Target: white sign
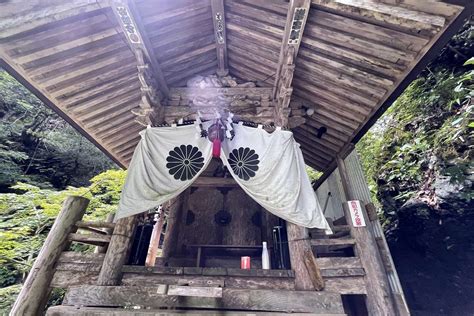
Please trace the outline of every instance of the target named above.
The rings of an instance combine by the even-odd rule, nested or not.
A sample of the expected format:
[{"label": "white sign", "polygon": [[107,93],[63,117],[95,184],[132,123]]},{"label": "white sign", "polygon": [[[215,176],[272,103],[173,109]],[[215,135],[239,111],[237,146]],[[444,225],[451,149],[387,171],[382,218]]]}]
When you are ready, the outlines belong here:
[{"label": "white sign", "polygon": [[354,201],[349,201],[347,202],[349,207],[350,214],[352,219],[353,226],[356,227],[364,227],[366,226],[365,221],[360,203],[358,200],[352,200]]}]

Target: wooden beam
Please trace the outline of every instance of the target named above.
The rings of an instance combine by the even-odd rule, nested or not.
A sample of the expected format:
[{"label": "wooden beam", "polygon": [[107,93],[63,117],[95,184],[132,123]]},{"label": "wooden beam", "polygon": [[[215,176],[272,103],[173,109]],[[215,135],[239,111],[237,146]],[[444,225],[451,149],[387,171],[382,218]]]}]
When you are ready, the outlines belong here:
[{"label": "wooden beam", "polygon": [[29,315],[40,315],[43,311],[50,292],[50,284],[55,271],[55,266],[63,250],[68,242],[68,236],[75,228],[74,224],[84,216],[89,200],[83,197],[75,196],[70,196],[63,202],[61,210],[56,219],[31,269],[11,310],[10,315],[14,316]]},{"label": "wooden beam", "polygon": [[99,221],[95,222],[83,221],[79,221],[74,224],[79,228],[91,227],[96,228],[106,228],[113,229],[115,228],[115,224],[112,222],[103,222]]},{"label": "wooden beam", "polygon": [[20,1],[1,2],[2,9],[0,12],[0,38],[4,39],[10,37],[14,38],[21,34],[25,34],[36,28],[43,26],[49,23],[53,23],[75,16],[80,13],[84,13],[94,11],[99,8],[95,1],[87,0],[81,0],[70,2],[43,0],[45,1],[30,1],[26,2]]},{"label": "wooden beam", "polygon": [[169,93],[169,88],[157,59],[150,41],[147,35],[138,12],[133,1],[123,0],[111,0],[110,4],[127,41],[133,53],[137,49],[142,50],[152,69],[152,71],[157,82],[159,90],[167,97]]},{"label": "wooden beam", "polygon": [[90,133],[80,121],[74,116],[67,112],[55,98],[30,78],[22,68],[0,49],[0,67],[4,69],[38,98],[47,106],[57,113],[61,117],[73,127],[81,134],[90,141],[119,166],[125,168],[127,164],[114,155],[100,140]]},{"label": "wooden beam", "polygon": [[70,287],[62,304],[67,305],[92,306],[123,306],[127,304],[157,308],[163,307],[202,308],[232,310],[293,312],[331,314],[343,314],[342,300],[339,294],[335,293],[309,291],[265,290],[234,289],[224,288],[220,299],[199,297],[188,297],[184,300],[179,300],[174,297],[157,293],[158,287],[130,286],[79,286],[81,287]]},{"label": "wooden beam", "polygon": [[237,188],[239,186],[236,181],[232,178],[209,177],[200,176],[202,177],[198,177],[192,185],[194,187],[214,188],[219,187]]},{"label": "wooden beam", "polygon": [[360,17],[364,17],[382,23],[408,28],[412,28],[413,30],[434,33],[444,26],[446,21],[444,17],[413,10],[412,10],[399,6],[390,5],[379,2],[358,0],[313,0],[312,3],[318,7],[326,9],[330,9],[351,15],[355,15]]},{"label": "wooden beam", "polygon": [[288,109],[293,89],[292,84],[295,67],[295,63],[309,12],[311,3],[311,0],[291,0],[289,5],[284,33],[280,51],[280,55],[273,88],[273,99],[275,103],[275,123],[280,126],[287,126],[288,117],[289,113]]},{"label": "wooden beam", "polygon": [[[188,311],[172,310],[146,310],[140,309],[139,311],[135,310],[111,308],[67,306],[60,305],[51,307],[47,310],[47,316],[93,316],[113,314],[115,316],[181,316],[185,315],[194,316],[275,316],[288,316],[288,313],[270,312],[261,312],[235,311],[203,310]],[[319,313],[291,313],[291,316],[325,316]],[[344,316],[347,314],[332,314],[327,316]]]},{"label": "wooden beam", "polygon": [[227,55],[227,48],[226,27],[224,5],[224,0],[211,0],[212,15],[214,27],[215,40],[217,55],[218,65],[217,74],[220,76],[225,76],[228,74]]},{"label": "wooden beam", "polygon": [[[423,49],[418,55],[411,65],[409,73],[405,77],[401,78],[395,83],[390,91],[384,96],[383,101],[379,103],[381,105],[376,107],[363,123],[357,128],[350,143],[356,144],[377,121],[418,75],[431,61],[439,55],[439,53],[464,24],[467,19],[474,13],[474,1],[466,4],[465,8],[446,23],[445,28],[439,31],[436,35]],[[337,166],[335,162],[327,167],[322,176],[313,186],[315,190],[327,179]],[[465,3],[459,3],[461,6]]]}]

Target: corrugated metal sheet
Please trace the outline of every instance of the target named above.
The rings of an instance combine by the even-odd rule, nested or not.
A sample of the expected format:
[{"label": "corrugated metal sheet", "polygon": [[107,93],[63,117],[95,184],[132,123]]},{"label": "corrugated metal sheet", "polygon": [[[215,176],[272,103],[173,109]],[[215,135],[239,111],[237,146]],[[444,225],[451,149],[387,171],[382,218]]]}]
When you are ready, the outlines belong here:
[{"label": "corrugated metal sheet", "polygon": [[[343,201],[347,200],[344,193],[340,176],[338,169],[336,169],[316,191],[321,206],[323,207],[328,196],[328,193],[331,192],[331,196],[329,199],[325,214],[329,218],[336,219],[344,216],[342,205]],[[354,194],[357,199],[362,201],[366,204],[371,202],[369,189],[361,166],[359,160],[357,152],[354,150],[344,160],[346,164],[350,183],[352,185]]]}]

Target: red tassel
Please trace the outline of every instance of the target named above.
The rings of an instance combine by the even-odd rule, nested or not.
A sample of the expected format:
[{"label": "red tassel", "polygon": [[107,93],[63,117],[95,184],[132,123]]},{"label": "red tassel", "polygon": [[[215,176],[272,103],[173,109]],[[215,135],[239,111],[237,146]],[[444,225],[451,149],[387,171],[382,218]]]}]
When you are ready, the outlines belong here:
[{"label": "red tassel", "polygon": [[221,147],[221,142],[219,138],[217,138],[213,140],[213,148],[212,153],[214,158],[218,158],[220,157]]}]

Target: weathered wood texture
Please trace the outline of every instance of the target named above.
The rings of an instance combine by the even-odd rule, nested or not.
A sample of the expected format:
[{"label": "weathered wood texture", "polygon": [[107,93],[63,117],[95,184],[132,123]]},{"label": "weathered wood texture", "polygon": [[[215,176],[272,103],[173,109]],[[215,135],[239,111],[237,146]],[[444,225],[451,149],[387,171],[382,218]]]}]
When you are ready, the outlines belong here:
[{"label": "weathered wood texture", "polygon": [[161,295],[156,293],[158,287],[126,286],[115,287],[111,286],[83,286],[79,287],[70,287],[63,301],[63,305],[106,306],[123,306],[127,304],[145,306],[152,308],[169,307],[203,308],[260,311],[266,311],[328,313],[343,313],[343,308],[340,296],[334,293],[320,292],[274,290],[257,290],[223,289],[222,298],[218,299],[199,297],[201,298],[187,297],[185,302],[174,296]]},{"label": "weathered wood texture", "polygon": [[[422,4],[413,0],[380,2],[374,1],[312,0],[297,57],[286,72],[277,73],[281,65],[280,53],[285,43],[287,20],[296,4],[309,2],[304,0],[284,1],[214,0],[191,1],[181,0],[155,5],[153,1],[129,1],[129,9],[141,36],[158,86],[166,93],[166,87],[184,87],[193,76],[214,74],[225,58],[225,47],[229,72],[243,81],[257,81],[259,86],[272,87],[283,77],[286,84],[280,99],[285,104],[296,97],[304,101],[291,109],[290,125],[296,128],[295,138],[301,143],[306,163],[319,170],[329,170],[335,166],[334,157],[348,142],[359,137],[384,103],[390,103],[390,96],[398,94],[397,87],[405,84],[404,80],[433,46],[447,30],[460,25],[457,18],[461,12],[465,16],[473,9],[437,1]],[[136,58],[124,38],[129,30],[122,31],[110,5],[121,1],[99,1],[77,0],[73,4],[58,1],[0,2],[0,51],[2,65],[30,88],[49,106],[59,113],[119,164],[127,167],[139,138],[138,133],[142,127],[134,121],[141,97]],[[267,113],[273,107],[253,106],[241,118],[269,123],[273,120]],[[213,15],[223,7],[225,45],[217,43]],[[327,132],[317,139],[318,130],[326,126]],[[224,54],[220,53],[219,46],[224,47]]]},{"label": "weathered wood texture", "polygon": [[[294,289],[294,273],[290,270],[243,270],[235,268],[222,269],[206,268],[166,267],[154,267],[154,268],[134,266],[122,266],[123,277],[120,284],[134,286],[153,286],[157,284],[220,287],[238,288],[259,289],[280,289],[289,290]],[[97,285],[97,278],[103,263],[105,254],[96,254],[72,252],[63,252],[59,258],[55,273],[50,286],[65,288],[72,286],[83,285]]]},{"label": "weathered wood texture", "polygon": [[316,260],[315,259],[312,251],[305,251],[303,255],[303,260],[307,270],[310,278],[313,285],[316,290],[320,291],[324,289],[324,282],[323,277],[319,268]]},{"label": "weathered wood texture", "polygon": [[[232,188],[224,195],[217,187],[198,186],[198,189],[193,192],[189,197],[188,208],[184,210],[183,218],[179,224],[178,229],[180,233],[178,244],[178,248],[181,249],[187,245],[195,244],[210,245],[257,245],[261,244],[261,228],[252,223],[252,218],[255,214],[260,215],[263,211],[259,205],[254,201],[240,188]],[[226,210],[232,217],[228,225],[220,226],[215,223],[215,219],[216,213],[223,209]],[[186,224],[186,218],[188,211],[195,215],[192,223]],[[235,183],[233,180],[229,183]],[[228,183],[227,179],[224,183]]]},{"label": "weathered wood texture", "polygon": [[164,240],[162,252],[162,256],[165,258],[169,258],[177,253],[179,250],[177,246],[180,232],[179,228],[183,219],[183,214],[185,214],[184,208],[185,208],[187,204],[187,200],[189,199],[190,190],[189,188],[177,197],[173,199],[166,203],[163,207],[168,209],[168,213],[166,230]]},{"label": "weathered wood texture", "polygon": [[216,44],[217,64],[217,75],[223,76],[228,74],[227,55],[227,49],[226,28],[224,6],[224,0],[211,0],[212,16],[213,20],[215,40]]},{"label": "weathered wood texture", "polygon": [[[184,311],[176,310],[175,311],[169,310],[130,310],[115,308],[84,307],[62,306],[55,306],[48,309],[46,316],[112,316],[154,316],[158,315],[163,316],[177,316],[181,315],[204,316],[287,316],[287,313],[273,312],[256,312],[248,313],[250,312],[207,310],[188,310]],[[292,316],[344,316],[347,314],[341,314],[301,313],[291,313]]]},{"label": "weathered wood texture", "polygon": [[310,291],[315,290],[315,286],[313,285],[312,278],[303,258],[305,253],[312,253],[311,247],[307,231],[304,227],[298,226],[294,224],[287,222],[287,226],[288,242],[291,266],[295,273],[295,288],[298,290],[303,290]]},{"label": "weathered wood texture", "polygon": [[30,315],[34,316],[42,313],[50,292],[50,284],[55,271],[55,265],[68,241],[67,237],[74,228],[74,224],[81,219],[84,214],[89,203],[89,200],[83,197],[75,196],[70,196],[64,201],[61,209],[32,267],[12,308],[10,315],[26,316]]},{"label": "weathered wood texture", "polygon": [[136,226],[137,218],[136,216],[130,216],[125,218],[119,219],[116,223],[100,272],[98,279],[97,284],[102,285],[119,285],[122,275],[121,269],[127,259],[131,247]]},{"label": "weathered wood texture", "polygon": [[279,61],[276,70],[275,81],[273,91],[273,97],[275,105],[275,121],[278,126],[288,126],[288,121],[289,109],[288,109],[293,91],[292,83],[295,69],[295,64],[309,12],[311,0],[291,0],[289,4],[284,32],[280,52]]},{"label": "weathered wood texture", "polygon": [[[367,292],[366,302],[368,313],[375,315],[394,315],[396,314],[392,297],[389,286],[386,272],[383,265],[379,250],[372,232],[371,223],[363,206],[361,214],[365,218],[366,227],[353,227],[351,215],[347,203],[343,203],[344,212],[346,220],[350,227],[351,235],[355,242],[355,250],[366,273],[365,280]],[[337,158],[338,167],[346,197],[353,199],[354,197],[344,161],[341,157]]]}]

